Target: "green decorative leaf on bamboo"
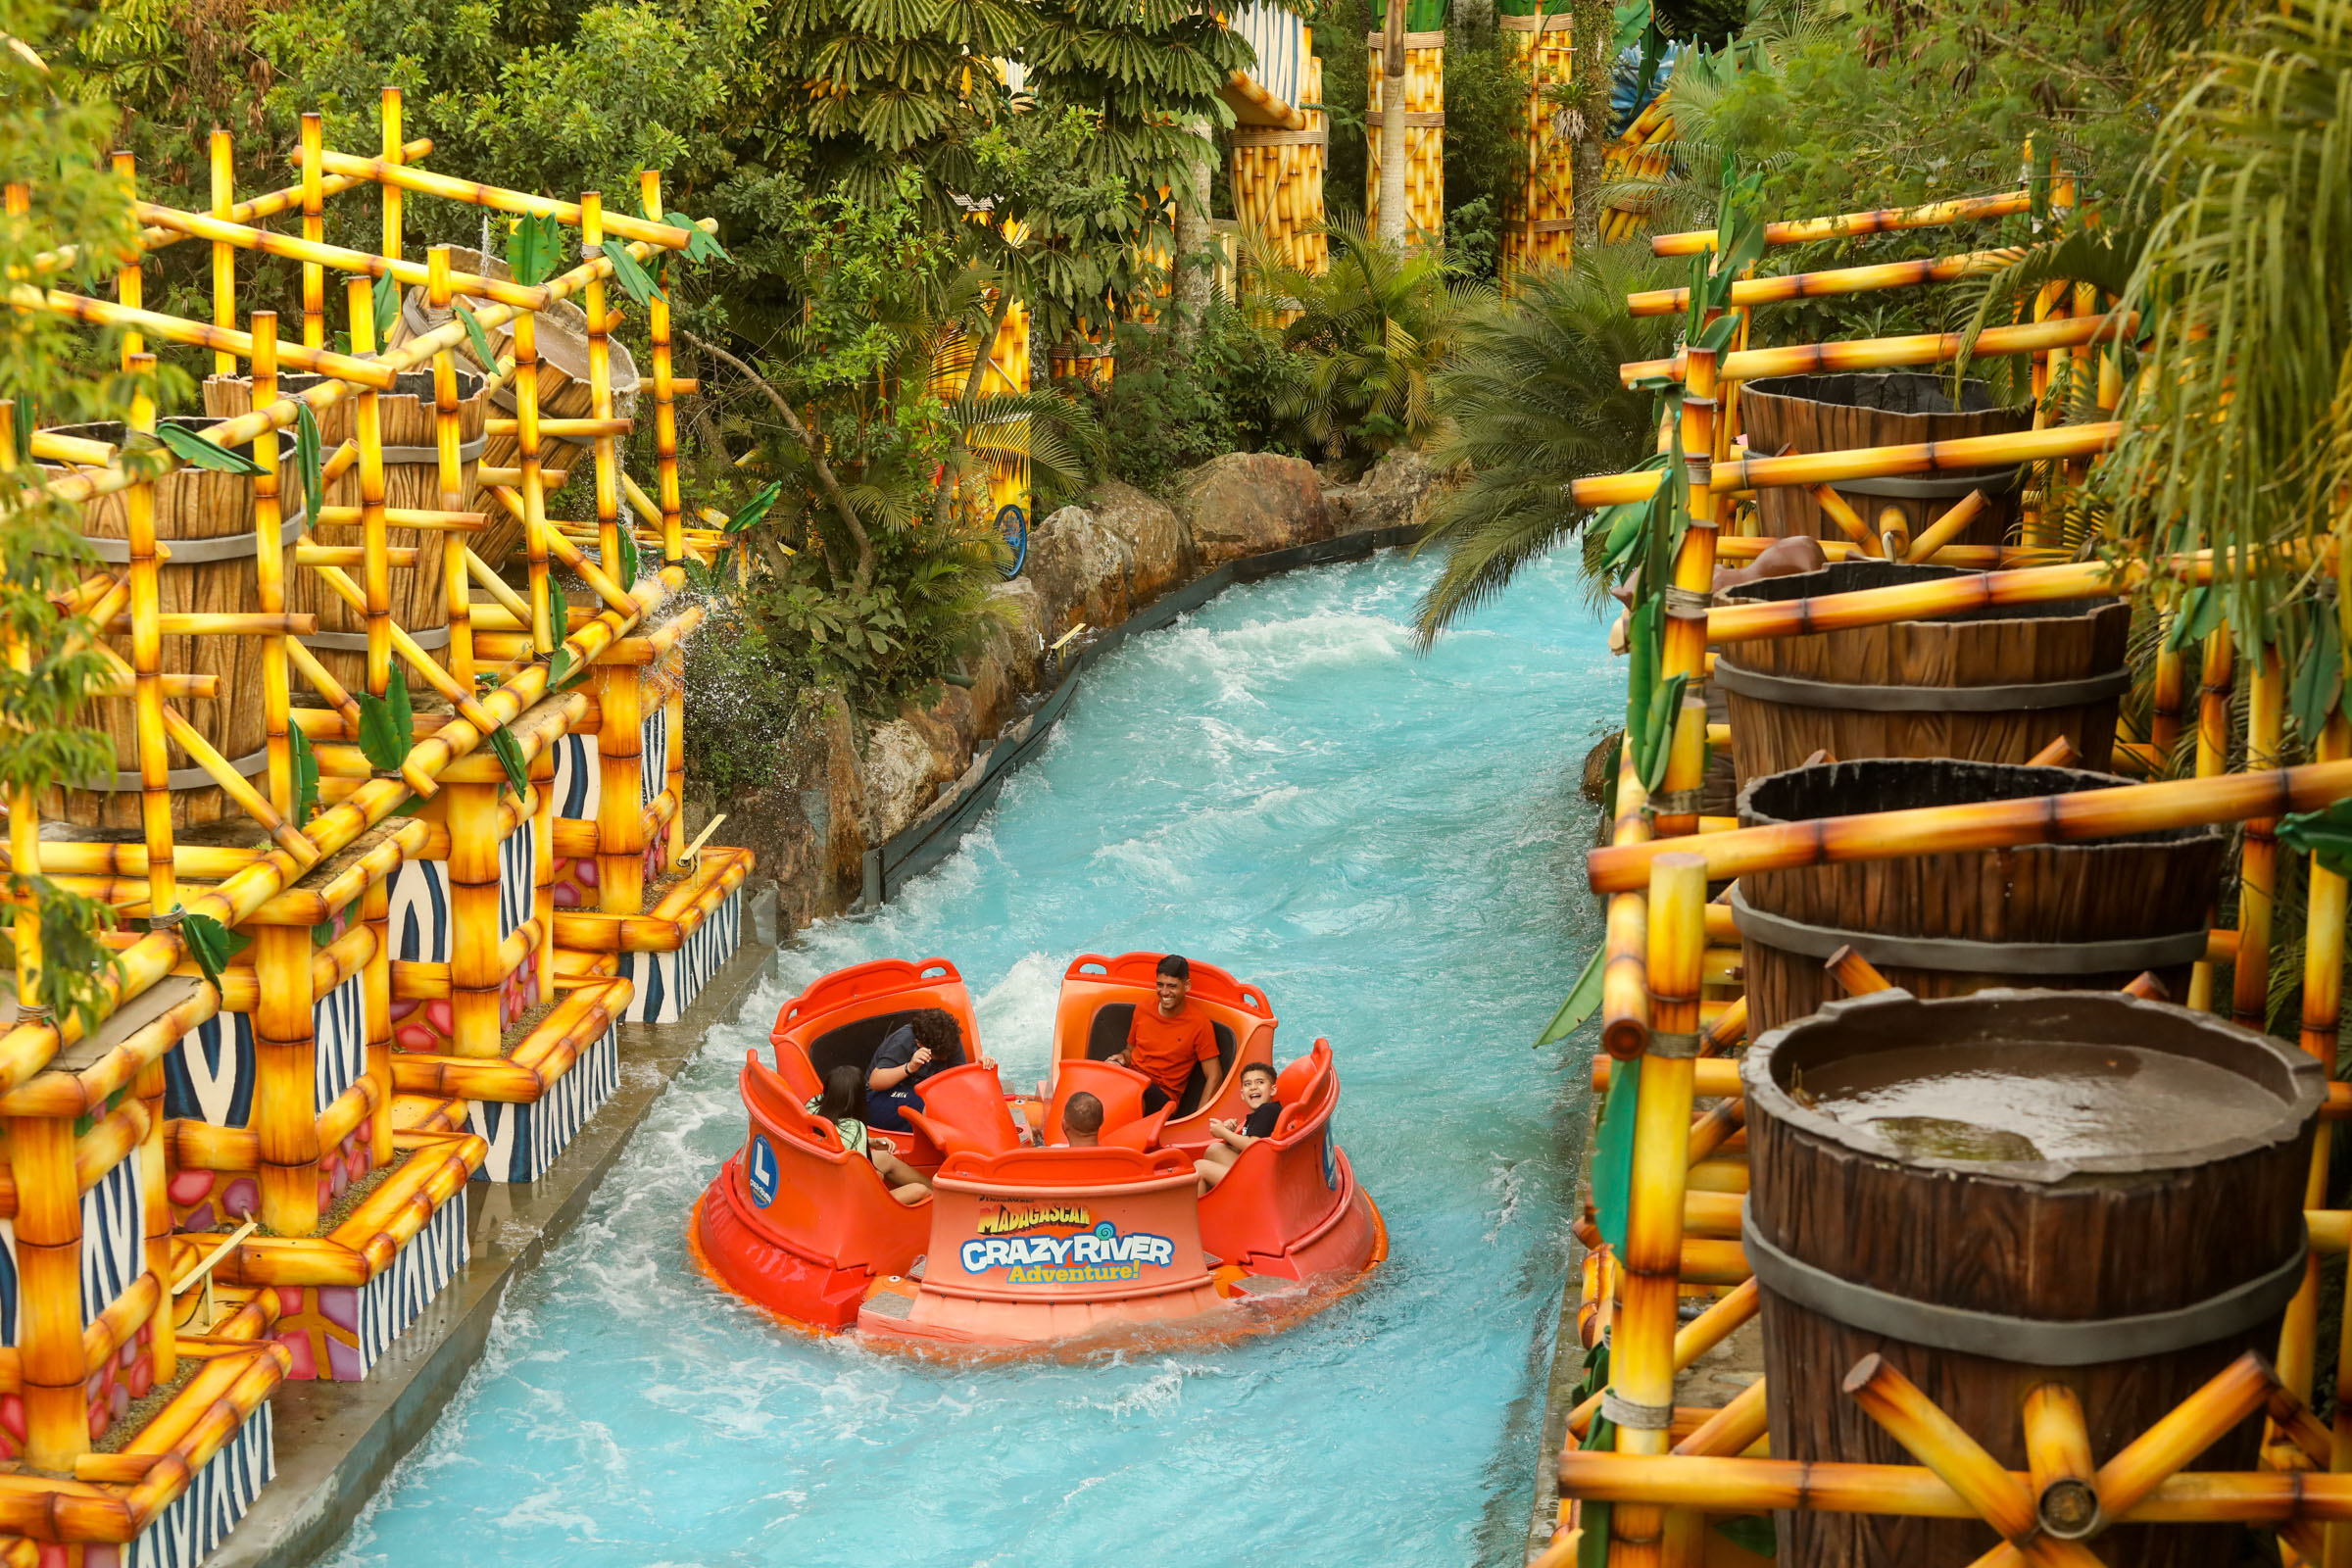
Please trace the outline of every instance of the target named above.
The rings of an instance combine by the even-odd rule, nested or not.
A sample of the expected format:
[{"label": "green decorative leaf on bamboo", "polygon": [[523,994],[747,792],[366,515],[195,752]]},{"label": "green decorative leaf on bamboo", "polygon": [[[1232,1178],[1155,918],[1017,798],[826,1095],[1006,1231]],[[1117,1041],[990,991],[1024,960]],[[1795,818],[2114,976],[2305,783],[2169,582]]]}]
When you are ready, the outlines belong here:
[{"label": "green decorative leaf on bamboo", "polygon": [[1594,1143],[1590,1174],[1596,1223],[1604,1241],[1621,1255],[1623,1251],[1632,1185],[1632,1165],[1640,1074],[1633,1064],[1619,1064],[1610,1079]]},{"label": "green decorative leaf on bamboo", "polygon": [[738,534],[756,525],[763,519],[780,496],[781,481],[769,481],[728,519],[723,532],[729,535]]},{"label": "green decorative leaf on bamboo", "polygon": [[519,744],[510,729],[503,727],[492,732],[489,738],[491,746],[518,798],[528,792],[528,763]]},{"label": "green decorative leaf on bamboo", "polygon": [[155,432],[161,443],[183,461],[199,468],[246,477],[260,475],[264,470],[248,459],[219,445],[194,431],[175,424],[164,424]]},{"label": "green decorative leaf on bamboo", "polygon": [[554,273],[561,262],[563,243],[562,224],[552,216],[533,215],[519,220],[510,234],[507,253],[509,269],[515,281],[534,286],[544,282]]},{"label": "green decorative leaf on bamboo", "polygon": [[453,300],[453,311],[463,323],[471,349],[477,362],[486,373],[495,374],[501,358],[491,343],[485,330],[470,309],[461,301]]},{"label": "green decorative leaf on bamboo", "polygon": [[2345,689],[2341,645],[2324,615],[2314,630],[2290,689],[2289,707],[2307,743],[2317,738],[2329,718],[2343,709]]},{"label": "green decorative leaf on bamboo", "polygon": [[2227,612],[2224,594],[2213,587],[2200,586],[2188,589],[2176,612],[2168,628],[2164,646],[2167,652],[2180,652],[2192,643],[2201,643],[2204,638],[2223,623]]},{"label": "green decorative leaf on bamboo", "polygon": [[1588,1020],[1598,1007],[1601,998],[1605,952],[1603,948],[1595,950],[1565,1001],[1534,1044],[1537,1049],[1570,1036]]},{"label": "green decorative leaf on bamboo", "polygon": [[414,716],[404,668],[395,662],[383,697],[366,693],[353,694],[362,711],[358,740],[365,757],[378,773],[396,773],[401,767],[414,744]]},{"label": "green decorative leaf on bamboo", "polygon": [[1744,1550],[1768,1559],[1774,1557],[1777,1549],[1777,1537],[1773,1521],[1767,1517],[1756,1515],[1743,1515],[1722,1520],[1713,1526],[1717,1532]]},{"label": "green decorative leaf on bamboo", "polygon": [[2322,810],[2288,814],[2279,820],[2277,839],[2293,853],[2313,855],[2322,867],[2338,875],[2352,876],[2352,799],[2338,802]]},{"label": "green decorative leaf on bamboo", "polygon": [[624,525],[616,530],[616,557],[615,567],[617,583],[624,593],[633,589],[638,577],[640,566],[639,551],[631,528]]},{"label": "green decorative leaf on bamboo", "polygon": [[33,462],[31,442],[33,430],[37,422],[37,411],[29,399],[20,397],[14,400],[13,438],[17,459],[20,466],[29,466]]},{"label": "green decorative leaf on bamboo", "polygon": [[324,459],[322,435],[314,411],[307,401],[299,405],[295,426],[295,452],[298,474],[304,496],[306,530],[316,530],[324,506]]},{"label": "green decorative leaf on bamboo", "polygon": [[389,347],[393,330],[398,319],[401,306],[401,289],[397,280],[388,273],[375,277],[371,290],[371,301],[374,330],[374,344],[379,352]]},{"label": "green decorative leaf on bamboo", "polygon": [[602,255],[610,263],[613,279],[625,290],[641,309],[649,306],[651,301],[658,298],[666,302],[666,296],[645,271],[642,266],[624,244],[616,240],[608,240],[603,244]]},{"label": "green decorative leaf on bamboo", "polygon": [[684,254],[688,260],[699,263],[711,260],[732,261],[731,257],[714,236],[690,220],[679,219],[673,220],[686,227],[690,238]]},{"label": "green decorative leaf on bamboo", "polygon": [[551,637],[559,648],[567,641],[569,636],[569,610],[567,596],[561,583],[551,574],[546,580],[549,611],[549,622]]},{"label": "green decorative leaf on bamboo", "polygon": [[290,729],[289,738],[294,790],[293,820],[297,827],[306,825],[319,807],[319,767],[315,751],[301,727],[297,724]]},{"label": "green decorative leaf on bamboo", "polygon": [[200,913],[183,913],[178,928],[188,954],[217,995],[220,994],[220,979],[233,956],[249,945],[250,939],[230,930],[214,917]]},{"label": "green decorative leaf on bamboo", "polygon": [[1678,672],[1665,680],[1654,693],[1647,730],[1647,744],[1643,758],[1642,778],[1645,792],[1653,794],[1659,789],[1670,762],[1673,735],[1689,676]]}]

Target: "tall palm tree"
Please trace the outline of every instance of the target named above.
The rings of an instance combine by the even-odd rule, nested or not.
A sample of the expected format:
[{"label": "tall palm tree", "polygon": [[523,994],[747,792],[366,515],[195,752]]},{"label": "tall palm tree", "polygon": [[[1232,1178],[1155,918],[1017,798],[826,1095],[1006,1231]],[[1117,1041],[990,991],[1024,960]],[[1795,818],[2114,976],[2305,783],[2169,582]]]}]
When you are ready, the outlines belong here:
[{"label": "tall palm tree", "polygon": [[1416,635],[1425,648],[1449,624],[1503,588],[1524,565],[1576,539],[1589,517],[1569,500],[1569,482],[1580,476],[1628,468],[1654,445],[1653,395],[1625,390],[1618,380],[1620,363],[1670,354],[1680,317],[1631,318],[1626,311],[1626,294],[1674,281],[1673,268],[1624,247],[1587,247],[1570,267],[1526,274],[1514,293],[1465,323],[1456,363],[1437,378],[1437,395],[1451,424],[1435,457],[1443,466],[1469,465],[1471,479],[1442,499],[1416,550],[1443,549],[1446,564],[1422,600]]}]

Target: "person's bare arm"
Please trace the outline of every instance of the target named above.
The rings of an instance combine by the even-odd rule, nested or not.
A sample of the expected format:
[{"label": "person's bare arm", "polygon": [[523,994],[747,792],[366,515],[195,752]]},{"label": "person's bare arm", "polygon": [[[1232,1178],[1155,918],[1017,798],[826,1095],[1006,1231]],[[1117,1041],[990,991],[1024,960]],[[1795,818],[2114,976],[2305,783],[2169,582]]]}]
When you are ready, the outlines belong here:
[{"label": "person's bare arm", "polygon": [[929,1061],[931,1054],[928,1047],[918,1048],[908,1062],[901,1066],[876,1068],[869,1075],[867,1086],[869,1090],[884,1091],[895,1089],[916,1074]]}]

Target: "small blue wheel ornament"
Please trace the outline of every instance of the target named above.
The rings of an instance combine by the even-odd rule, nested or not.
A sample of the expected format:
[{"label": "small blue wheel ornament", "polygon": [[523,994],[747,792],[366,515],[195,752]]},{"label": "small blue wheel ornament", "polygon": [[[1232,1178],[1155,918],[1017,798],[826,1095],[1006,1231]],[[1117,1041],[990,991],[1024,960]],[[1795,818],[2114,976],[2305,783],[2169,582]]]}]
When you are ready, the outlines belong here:
[{"label": "small blue wheel ornament", "polygon": [[1022,508],[1017,505],[1006,505],[1000,510],[994,522],[1010,552],[1010,560],[1000,567],[1004,578],[1009,579],[1019,575],[1025,564],[1028,545],[1028,520]]}]

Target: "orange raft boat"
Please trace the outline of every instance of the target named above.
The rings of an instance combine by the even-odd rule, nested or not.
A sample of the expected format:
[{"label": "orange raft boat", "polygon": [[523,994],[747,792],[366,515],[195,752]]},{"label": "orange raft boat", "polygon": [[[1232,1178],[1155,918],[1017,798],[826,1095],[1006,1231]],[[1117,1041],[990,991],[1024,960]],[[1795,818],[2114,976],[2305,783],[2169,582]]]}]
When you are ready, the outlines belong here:
[{"label": "orange raft boat", "polygon": [[[1201,1196],[1194,1165],[1210,1144],[1209,1119],[1243,1119],[1242,1069],[1272,1061],[1276,1020],[1258,989],[1195,959],[1190,999],[1210,1016],[1220,1059],[1198,1064],[1183,1098],[1145,1115],[1145,1076],[1104,1058],[1121,1050],[1135,1006],[1153,1004],[1156,954],[1079,957],[1066,971],[1057,1007],[1053,1077],[1033,1096],[1007,1096],[981,1056],[970,996],[947,959],[872,961],[823,977],[782,1008],[771,1036],[775,1067],[749,1052],[740,1084],[750,1122],[748,1137],[696,1204],[689,1234],[700,1266],[729,1291],[801,1325],[910,1345],[1019,1346],[1143,1323],[1214,1338],[1269,1326],[1333,1298],[1386,1257],[1386,1229],[1331,1131],[1340,1089],[1328,1041],[1280,1068],[1275,1096],[1282,1107],[1274,1132],[1241,1152],[1215,1189]],[[948,1012],[959,1032],[964,1062],[921,1081],[922,1110],[906,1113],[913,1132],[882,1134],[933,1189],[910,1204],[898,1200],[871,1161],[845,1149],[832,1123],[809,1110],[828,1073],[846,1062],[864,1071],[887,1034],[930,1007]],[[1098,1148],[1061,1147],[1061,1107],[1081,1090],[1096,1094],[1106,1110]],[[1266,1296],[1295,1310],[1247,1311],[1242,1302]]]}]

